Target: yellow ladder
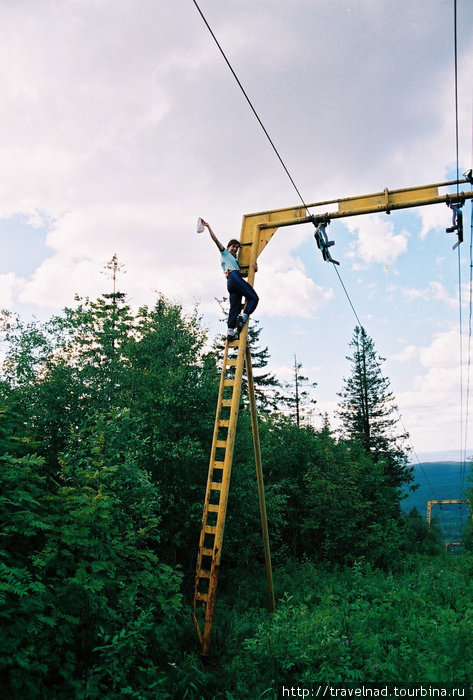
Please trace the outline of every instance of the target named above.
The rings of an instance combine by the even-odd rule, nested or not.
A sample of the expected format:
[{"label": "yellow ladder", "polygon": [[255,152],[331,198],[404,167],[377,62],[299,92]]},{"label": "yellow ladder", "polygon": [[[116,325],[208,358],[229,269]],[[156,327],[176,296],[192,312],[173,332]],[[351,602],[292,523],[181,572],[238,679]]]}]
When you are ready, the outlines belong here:
[{"label": "yellow ladder", "polygon": [[256,412],[250,350],[247,346],[248,322],[242,330],[239,340],[226,343],[224,352],[210,460],[197,561],[192,616],[201,647],[201,655],[206,656],[209,652],[226,514],[242,383],[243,369],[246,362],[249,393],[261,515],[270,601],[270,609],[274,611],[274,600],[267,524]]}]

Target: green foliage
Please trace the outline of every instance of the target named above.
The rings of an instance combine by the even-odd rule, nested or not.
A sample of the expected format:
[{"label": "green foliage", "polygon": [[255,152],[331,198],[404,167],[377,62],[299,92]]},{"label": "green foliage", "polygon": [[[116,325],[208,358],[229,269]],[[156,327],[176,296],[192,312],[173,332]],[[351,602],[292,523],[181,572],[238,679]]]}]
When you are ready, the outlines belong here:
[{"label": "green foliage", "polygon": [[268,517],[272,528],[276,526],[280,542],[279,555],[283,561],[288,555],[297,558],[303,555],[307,550],[306,539],[303,535],[304,522],[310,512],[311,504],[308,500],[305,476],[309,470],[318,441],[317,435],[311,427],[305,426],[300,427],[289,417],[276,416],[265,422],[262,427],[262,457],[268,489],[276,498],[275,508],[268,508]]},{"label": "green foliage", "polygon": [[294,356],[293,377],[292,381],[283,383],[286,393],[281,400],[282,405],[289,409],[290,414],[293,418],[298,426],[305,422],[310,423],[314,405],[317,403],[311,397],[309,389],[313,389],[318,385],[315,383],[309,383],[308,377],[301,374],[302,363],[298,362],[295,354]]},{"label": "green foliage", "polygon": [[324,559],[334,562],[350,563],[362,556],[376,565],[391,566],[399,556],[402,536],[398,516],[398,494],[389,484],[384,472],[382,463],[376,462],[365,453],[359,442],[336,441],[325,429],[320,436],[313,452],[313,461],[306,475],[308,513],[302,525],[305,534],[312,544],[309,553],[320,552]]},{"label": "green foliage", "polygon": [[[429,531],[418,513],[400,517],[398,482],[408,480],[398,448],[379,434],[373,451],[358,438],[336,439],[327,420],[320,432],[275,410],[282,400],[277,386],[266,371],[267,351],[258,349],[259,327],[251,339],[259,389],[260,431],[268,517],[278,599],[275,615],[267,615],[261,532],[249,411],[242,399],[235,451],[213,645],[221,657],[220,666],[204,668],[197,657],[194,632],[184,600],[190,601],[218,386],[218,356],[206,350],[208,341],[196,312],[186,316],[180,306],[158,295],[155,305],[133,312],[115,286],[119,265],[115,256],[108,266],[114,282],[113,292],[94,301],[77,299],[77,305],[44,324],[26,324],[8,315],[3,320],[7,350],[0,390],[0,668],[3,692],[21,698],[207,698],[270,697],[278,682],[326,680],[384,680],[398,677],[412,664],[411,678],[446,679],[448,662],[462,662],[461,643],[472,658],[465,622],[471,619],[469,582],[462,595],[463,572],[441,557],[403,568],[405,553],[437,553],[435,522]],[[443,655],[437,667],[433,662],[434,634],[426,628],[428,616],[443,636],[437,646]],[[378,399],[388,385],[374,382]],[[470,559],[462,558],[466,569],[471,569]]]},{"label": "green foliage", "polygon": [[339,683],[362,682],[391,683],[447,682],[468,683],[473,671],[473,643],[469,630],[473,613],[471,573],[472,560],[442,556],[408,561],[404,571],[387,575],[373,568],[362,559],[355,561],[352,567],[336,571],[309,563],[287,566],[277,571],[275,578],[279,593],[276,612],[272,615],[260,608],[248,608],[244,599],[236,599],[236,606],[224,608],[222,614],[227,646],[222,652],[227,674],[225,687],[237,697],[275,697],[277,686],[308,686],[320,682]]},{"label": "green foliage", "polygon": [[351,364],[351,375],[344,380],[344,388],[340,394],[339,415],[342,420],[342,434],[361,443],[365,451],[375,459],[383,462],[385,472],[392,486],[400,487],[413,481],[412,468],[407,465],[407,454],[405,441],[409,435],[405,433],[399,435],[397,411],[388,378],[382,376],[381,367],[384,360],[376,353],[373,341],[362,328],[356,327],[350,345],[353,350],[353,355],[347,358]]},{"label": "green foliage", "polygon": [[407,546],[407,550],[412,553],[429,554],[438,554],[442,551],[441,536],[441,530],[437,516],[432,516],[430,526],[427,522],[420,514],[414,506],[404,519]]},{"label": "green foliage", "polygon": [[[77,299],[78,304],[42,326],[25,327],[19,322],[10,322],[6,338],[8,348],[4,370],[10,389],[10,396],[35,433],[40,453],[52,469],[59,468],[59,455],[67,450],[75,432],[87,423],[91,414],[127,408],[141,437],[136,449],[136,461],[142,469],[150,472],[162,495],[161,512],[167,528],[166,546],[159,546],[160,557],[172,565],[179,560],[190,566],[198,533],[203,488],[211,439],[218,384],[217,370],[214,356],[204,351],[206,336],[200,327],[197,315],[185,317],[180,306],[159,296],[153,308],[142,307],[133,315],[122,294],[115,292],[95,301]],[[194,518],[183,521],[182,513],[188,511],[190,505]]]},{"label": "green foliage", "polygon": [[469,552],[473,552],[473,522],[471,518],[467,520],[467,521],[464,529],[462,543],[465,550]]},{"label": "green foliage", "polygon": [[181,611],[180,574],[160,562],[154,550],[160,536],[159,495],[149,476],[136,465],[137,438],[128,412],[112,411],[109,416],[92,418],[73,436],[69,449],[61,458],[62,468],[54,482],[43,473],[44,459],[33,456],[16,457],[6,454],[1,460],[2,548],[0,554],[0,612],[3,632],[0,639],[0,661],[4,686],[16,697],[39,697],[60,690],[60,697],[83,696],[93,698],[146,686],[151,678],[154,683],[167,669],[166,661],[177,633],[177,620]]}]

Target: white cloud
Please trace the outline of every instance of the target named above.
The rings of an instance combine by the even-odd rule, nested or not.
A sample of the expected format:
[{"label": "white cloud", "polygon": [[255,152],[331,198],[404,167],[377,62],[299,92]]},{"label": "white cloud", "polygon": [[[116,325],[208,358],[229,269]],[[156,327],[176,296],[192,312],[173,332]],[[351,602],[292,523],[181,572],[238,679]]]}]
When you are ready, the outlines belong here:
[{"label": "white cloud", "polygon": [[258,282],[257,289],[261,299],[260,312],[271,316],[313,318],[317,312],[327,304],[333,296],[331,290],[325,290],[308,278],[301,269],[294,268],[283,271],[267,267],[265,271],[258,275]]},{"label": "white cloud", "polygon": [[459,365],[460,352],[459,354],[460,340],[458,330],[453,329],[446,332],[435,333],[430,345],[420,349],[419,356],[420,361],[426,368],[441,371],[452,368],[457,368]]},{"label": "white cloud", "polygon": [[458,305],[458,299],[454,296],[449,295],[445,287],[442,283],[433,279],[424,289],[408,287],[392,286],[389,289],[397,294],[400,294],[409,301],[413,301],[421,299],[428,301],[439,301],[450,307],[454,307]]},{"label": "white cloud", "polygon": [[21,288],[22,281],[14,275],[16,274],[10,272],[5,274],[0,274],[0,310],[5,309],[11,309],[17,294],[19,288]]},{"label": "white cloud", "polygon": [[356,236],[356,240],[351,243],[348,257],[359,258],[366,264],[379,263],[387,264],[393,262],[403,253],[407,251],[409,233],[405,231],[395,235],[393,223],[378,215],[363,217],[362,221],[348,221],[346,225],[349,231]]},{"label": "white cloud", "polygon": [[[196,217],[202,214],[223,239],[238,237],[243,214],[300,204],[299,199],[191,1],[151,2],[147,0],[37,0],[0,3],[2,42],[0,49],[0,131],[2,196],[0,218],[19,214],[33,226],[50,222],[46,253],[28,280],[20,278],[16,255],[3,259],[0,293],[8,306],[21,302],[56,308],[71,303],[73,292],[92,296],[106,290],[107,281],[99,271],[115,252],[128,270],[123,284],[135,304],[150,302],[156,289],[189,305],[198,299],[204,312],[215,315],[215,297],[225,296],[225,283],[213,244],[194,233]],[[306,201],[317,201],[441,181],[455,167],[452,83],[453,63],[451,6],[440,0],[425,2],[368,0],[354,7],[335,2],[263,0],[220,3],[201,0],[203,10]],[[327,319],[324,331],[320,323],[318,345],[331,336],[337,297],[326,269],[318,268],[317,285],[301,254],[308,232],[291,229],[278,232],[262,255],[255,285],[261,299],[260,311],[269,318]],[[413,237],[393,227],[394,217],[369,217],[348,225],[352,235],[350,250],[365,265],[407,265]],[[471,95],[462,90],[473,78],[472,4],[459,3],[459,79],[461,160],[471,147]],[[398,304],[435,298],[440,313],[454,304],[445,278],[429,284],[416,278],[419,288],[395,297]],[[446,206],[421,208],[424,233],[451,225]],[[427,358],[435,352],[417,338],[407,341]],[[337,323],[347,323],[344,312],[337,308]],[[377,316],[371,309],[362,309],[362,318]],[[445,328],[445,319],[439,315],[438,328]],[[322,358],[332,355],[321,348]]]},{"label": "white cloud", "polygon": [[[452,213],[445,204],[438,204],[434,206],[426,206],[419,210],[419,215],[422,222],[422,226],[420,235],[421,239],[425,239],[429,233],[435,232],[439,232],[447,238],[446,233],[446,228],[452,226]],[[449,235],[453,246],[457,239],[457,236]]]},{"label": "white cloud", "polygon": [[409,344],[404,347],[400,352],[392,354],[390,357],[391,361],[403,363],[408,362],[418,357],[419,351],[416,345]]},{"label": "white cloud", "polygon": [[[460,366],[459,335],[456,329],[435,333],[429,345],[418,347],[411,345],[405,347],[403,351],[391,359],[401,361],[411,361],[416,358],[424,369],[412,378],[411,387],[407,390],[400,392],[396,396],[405,423],[414,438],[414,449],[437,450],[445,447],[461,449],[460,437],[465,428],[461,423],[462,412],[461,401],[461,385],[466,386],[468,372],[466,352],[463,358],[464,367],[462,372]],[[466,412],[463,406],[463,421]]]}]

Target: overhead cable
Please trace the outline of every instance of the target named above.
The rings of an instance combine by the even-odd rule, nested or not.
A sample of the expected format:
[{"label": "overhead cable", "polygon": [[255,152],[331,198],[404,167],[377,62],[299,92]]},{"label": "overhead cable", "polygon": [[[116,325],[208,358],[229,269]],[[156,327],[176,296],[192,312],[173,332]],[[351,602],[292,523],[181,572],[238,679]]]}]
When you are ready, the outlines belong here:
[{"label": "overhead cable", "polygon": [[268,132],[258,114],[243,86],[227,57],[209,24],[198,4],[195,0],[193,0],[194,4],[211,35],[227,65],[231,72],[245,98],[252,111],[281,164],[307,212],[310,213],[306,204],[296,184],[284,162]]},{"label": "overhead cable", "polygon": [[[301,193],[262,121],[225,53],[208,22],[197,2],[193,0],[194,4],[233,76],[246,100],[263,131],[277,157],[299,198],[307,212],[310,215],[309,209]],[[331,261],[340,283],[355,317],[359,327],[365,329],[356,311],[353,303],[338,270],[335,262]],[[411,443],[411,447],[414,454],[430,489],[433,493],[432,487]],[[405,427],[403,426],[404,432],[407,433]]]},{"label": "overhead cable", "polygon": [[468,458],[467,451],[469,420],[470,375],[471,373],[471,351],[472,329],[473,286],[473,206],[471,206],[470,235],[469,258],[469,309],[468,320],[467,369],[466,400],[466,414],[465,418],[464,445],[462,457],[462,464],[463,464],[461,476],[460,492],[462,498],[465,487],[466,463]]},{"label": "overhead cable", "polygon": [[423,465],[420,461],[416,451],[414,447],[409,434],[406,429],[402,419],[402,417],[397,406],[394,406],[398,416],[398,420],[404,432],[407,437],[407,441],[409,442],[410,448],[414,456],[426,482],[435,501],[435,493],[431,484],[424,469]]},{"label": "overhead cable", "polygon": [[[302,195],[279,152],[269,134],[243,86],[225,53],[196,0],[192,0],[195,6],[233,76],[246,100],[263,131],[277,157],[306,211],[310,215],[309,209]],[[351,308],[360,327],[363,327],[345,286],[337,269],[335,263],[333,265]]]},{"label": "overhead cable", "polygon": [[[466,441],[464,444],[463,426],[464,428],[463,407],[463,385],[464,381],[463,370],[463,329],[462,306],[462,287],[461,264],[461,246],[457,246],[458,276],[459,327],[459,352],[460,374],[460,458],[461,462],[460,473],[460,494],[463,494],[466,466]],[[453,20],[454,28],[454,104],[455,126],[455,154],[457,189],[457,197],[459,193],[459,122],[458,95],[458,55],[457,32],[457,0],[454,0],[454,15]],[[471,266],[470,269],[470,314],[469,325],[471,330]],[[470,363],[470,342],[469,340],[468,351],[468,367]],[[467,396],[469,393],[469,375],[467,381]],[[470,266],[471,264],[471,243],[470,245]],[[465,425],[465,442],[467,431]],[[465,412],[468,416],[468,405]]]}]

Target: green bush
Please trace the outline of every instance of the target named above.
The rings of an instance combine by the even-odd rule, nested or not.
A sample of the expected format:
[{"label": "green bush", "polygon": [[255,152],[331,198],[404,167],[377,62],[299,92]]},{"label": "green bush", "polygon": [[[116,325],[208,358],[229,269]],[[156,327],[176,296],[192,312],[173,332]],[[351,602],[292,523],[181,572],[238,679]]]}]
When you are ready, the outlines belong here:
[{"label": "green bush", "polygon": [[308,563],[288,566],[275,572],[275,582],[287,591],[279,599],[273,615],[260,608],[245,609],[243,600],[235,608],[224,607],[222,621],[217,626],[224,625],[228,642],[222,653],[225,660],[227,689],[236,697],[270,697],[279,685],[309,685],[320,682],[413,682],[468,683],[473,673],[473,643],[469,630],[473,616],[473,584],[471,580],[472,559],[441,556],[410,559],[402,572],[387,574],[360,560],[351,567],[335,571]]},{"label": "green bush", "polygon": [[2,632],[0,639],[0,669],[3,682],[2,690],[16,697],[33,698],[118,697],[121,693],[137,697],[157,697],[147,690],[168,674],[168,661],[175,652],[182,604],[180,590],[181,574],[160,562],[154,550],[160,538],[159,494],[147,475],[134,464],[134,426],[127,412],[112,411],[108,417],[96,416],[81,428],[62,457],[62,469],[55,480],[42,474],[43,460],[35,457],[15,458],[7,454],[1,460],[0,480],[3,521],[0,566],[0,592]]}]

